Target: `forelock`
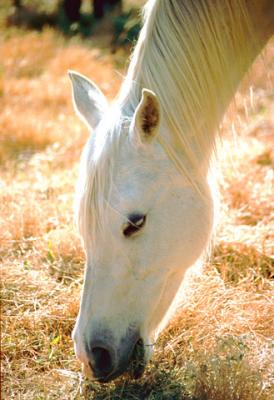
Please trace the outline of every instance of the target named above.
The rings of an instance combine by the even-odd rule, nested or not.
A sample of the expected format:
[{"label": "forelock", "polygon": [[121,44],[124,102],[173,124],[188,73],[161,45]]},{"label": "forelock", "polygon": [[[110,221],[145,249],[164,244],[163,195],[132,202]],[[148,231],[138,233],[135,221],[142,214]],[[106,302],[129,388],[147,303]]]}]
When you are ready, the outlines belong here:
[{"label": "forelock", "polygon": [[113,110],[100,125],[95,133],[96,137],[91,139],[84,150],[81,162],[78,186],[76,193],[75,211],[76,221],[77,225],[85,243],[92,243],[98,231],[104,232],[107,226],[106,215],[107,217],[106,208],[110,205],[109,197],[113,184],[113,177],[122,147],[128,134],[130,122],[129,117],[124,117],[117,111]]}]

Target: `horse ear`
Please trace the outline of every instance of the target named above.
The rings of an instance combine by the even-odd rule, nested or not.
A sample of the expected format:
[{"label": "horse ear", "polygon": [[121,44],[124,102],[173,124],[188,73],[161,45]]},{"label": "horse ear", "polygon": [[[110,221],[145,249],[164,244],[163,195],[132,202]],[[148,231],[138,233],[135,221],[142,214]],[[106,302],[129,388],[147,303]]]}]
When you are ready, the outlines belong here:
[{"label": "horse ear", "polygon": [[138,134],[140,138],[142,143],[150,142],[154,139],[158,132],[160,123],[160,105],[156,96],[155,93],[147,89],[142,89],[142,97],[140,102],[135,111],[132,122],[135,134]]},{"label": "horse ear", "polygon": [[103,114],[108,107],[108,103],[106,98],[97,86],[92,82],[88,79],[82,75],[78,73],[73,71],[69,71],[68,74],[71,80],[72,86],[74,107],[78,115],[87,123],[90,128],[95,128],[101,119]]}]

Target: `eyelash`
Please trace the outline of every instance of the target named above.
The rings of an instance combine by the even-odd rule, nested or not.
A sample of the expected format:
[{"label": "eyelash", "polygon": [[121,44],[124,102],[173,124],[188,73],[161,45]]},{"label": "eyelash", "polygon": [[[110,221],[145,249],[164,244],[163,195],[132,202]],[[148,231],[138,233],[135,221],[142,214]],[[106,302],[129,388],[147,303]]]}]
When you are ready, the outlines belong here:
[{"label": "eyelash", "polygon": [[141,230],[144,226],[146,221],[146,216],[144,215],[134,215],[129,218],[128,222],[123,230],[123,234],[125,237],[129,237]]}]

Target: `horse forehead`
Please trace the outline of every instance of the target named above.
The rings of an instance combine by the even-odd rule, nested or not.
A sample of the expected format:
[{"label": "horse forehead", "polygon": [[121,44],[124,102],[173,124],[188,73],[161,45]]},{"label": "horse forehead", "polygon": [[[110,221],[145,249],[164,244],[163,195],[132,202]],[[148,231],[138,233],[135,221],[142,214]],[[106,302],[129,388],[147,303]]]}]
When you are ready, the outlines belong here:
[{"label": "horse forehead", "polygon": [[141,180],[144,183],[148,182],[149,183],[156,177],[162,176],[164,172],[170,169],[170,162],[159,145],[150,145],[150,148],[139,148],[136,146],[128,139],[124,140],[120,146],[119,151],[116,157],[117,173],[117,178],[122,180],[128,176],[135,183]]},{"label": "horse forehead", "polygon": [[112,194],[110,200],[111,205],[115,208],[122,210],[126,209],[130,210],[133,207],[142,207],[144,201],[148,200],[155,192],[156,185],[155,181],[151,175],[145,171],[136,170],[131,172],[127,170],[123,173],[121,170],[114,179],[114,183],[112,186]]}]

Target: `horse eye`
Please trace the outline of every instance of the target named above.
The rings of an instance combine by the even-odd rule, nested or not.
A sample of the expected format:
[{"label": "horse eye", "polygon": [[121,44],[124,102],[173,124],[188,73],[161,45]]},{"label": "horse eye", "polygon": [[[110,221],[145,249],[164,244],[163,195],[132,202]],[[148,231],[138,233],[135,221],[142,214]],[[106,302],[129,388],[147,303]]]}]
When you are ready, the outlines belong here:
[{"label": "horse eye", "polygon": [[141,230],[145,224],[146,220],[146,216],[145,215],[141,215],[133,214],[135,215],[131,215],[128,217],[128,221],[125,225],[123,229],[123,233],[125,237],[129,237]]}]

